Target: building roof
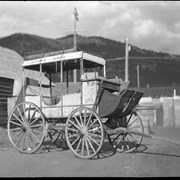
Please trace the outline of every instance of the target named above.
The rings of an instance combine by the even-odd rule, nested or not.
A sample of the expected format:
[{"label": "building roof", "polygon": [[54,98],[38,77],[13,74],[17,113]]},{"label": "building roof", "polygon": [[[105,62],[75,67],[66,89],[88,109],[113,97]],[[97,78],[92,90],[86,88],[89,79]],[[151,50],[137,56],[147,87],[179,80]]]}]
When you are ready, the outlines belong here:
[{"label": "building roof", "polygon": [[8,78],[13,79],[17,78],[22,75],[22,68],[21,66],[24,60],[23,59],[19,54],[12,50],[6,48],[0,47],[0,77],[4,77]]},{"label": "building roof", "polygon": [[26,61],[24,61],[23,65],[24,67],[29,66],[35,65],[44,64],[51,62],[67,61],[76,59],[80,59],[82,58],[88,61],[90,61],[98,64],[105,65],[106,61],[102,58],[85,52],[81,51],[77,52],[63,53],[59,53],[61,54],[45,57],[39,58]]},{"label": "building roof", "polygon": [[[23,61],[24,63],[23,57],[21,57],[18,53],[14,51],[0,46],[0,77],[8,78],[13,79],[19,79],[21,82],[22,74],[22,67]],[[25,76],[30,78],[32,79],[39,80],[39,72],[35,71],[27,70],[26,69]],[[42,76],[42,83],[46,85],[49,85],[49,80],[44,76]]]}]

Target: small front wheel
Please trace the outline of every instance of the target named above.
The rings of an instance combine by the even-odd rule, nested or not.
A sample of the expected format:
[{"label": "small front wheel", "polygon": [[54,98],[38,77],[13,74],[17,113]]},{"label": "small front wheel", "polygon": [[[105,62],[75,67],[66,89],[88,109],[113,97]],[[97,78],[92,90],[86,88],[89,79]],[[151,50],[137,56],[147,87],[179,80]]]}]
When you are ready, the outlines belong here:
[{"label": "small front wheel", "polygon": [[65,131],[67,144],[71,150],[77,157],[87,159],[91,158],[97,155],[101,148],[104,141],[104,131],[102,123],[99,117],[96,112],[95,113],[92,109],[85,107],[82,107],[75,109],[69,116],[66,122]]},{"label": "small front wheel", "polygon": [[30,102],[24,102],[19,104],[12,110],[12,111],[8,119],[8,127],[7,125],[8,135],[10,140],[13,146],[19,151],[23,153],[29,153],[29,154],[33,153],[39,149],[43,142],[45,137],[45,121],[44,116],[41,111],[39,107],[34,104]]}]

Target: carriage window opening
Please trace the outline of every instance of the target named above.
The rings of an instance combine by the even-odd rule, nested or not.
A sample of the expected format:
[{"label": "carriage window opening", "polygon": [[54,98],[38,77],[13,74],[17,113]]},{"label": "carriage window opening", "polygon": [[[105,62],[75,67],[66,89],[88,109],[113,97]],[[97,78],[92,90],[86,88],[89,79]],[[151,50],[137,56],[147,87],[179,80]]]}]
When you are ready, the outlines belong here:
[{"label": "carriage window opening", "polygon": [[[62,71],[63,75],[63,84],[61,84],[61,88],[63,88],[63,94],[68,94],[75,93],[79,92],[81,88],[80,79],[80,60],[78,59],[74,60],[73,58],[73,60],[63,61],[63,68],[62,66],[63,72]],[[77,79],[77,82],[74,82],[74,69],[76,69],[77,77],[76,75]]]},{"label": "carriage window opening", "polygon": [[44,64],[42,66],[42,70],[44,74],[45,79],[43,80],[42,78],[42,95],[45,97],[51,97],[51,98],[55,96],[59,96],[61,95],[61,91],[58,85],[57,85],[61,78],[60,75],[60,63],[58,62],[50,62],[52,63]]},{"label": "carriage window opening", "polygon": [[104,74],[104,70],[103,65],[101,65],[97,63],[85,60],[83,62],[83,66],[87,73],[88,72],[94,72],[94,73],[98,72],[99,76],[102,76],[103,78]]}]

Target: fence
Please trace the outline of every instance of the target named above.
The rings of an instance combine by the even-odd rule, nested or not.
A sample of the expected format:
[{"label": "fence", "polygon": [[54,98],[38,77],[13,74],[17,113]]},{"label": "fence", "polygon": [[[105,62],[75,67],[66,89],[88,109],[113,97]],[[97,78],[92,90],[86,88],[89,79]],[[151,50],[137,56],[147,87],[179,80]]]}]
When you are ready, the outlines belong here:
[{"label": "fence", "polygon": [[171,97],[150,98],[146,98],[140,102],[140,107],[139,105],[138,109],[142,117],[148,118],[150,126],[154,126],[173,127],[180,127],[180,97],[178,96],[173,96]]}]

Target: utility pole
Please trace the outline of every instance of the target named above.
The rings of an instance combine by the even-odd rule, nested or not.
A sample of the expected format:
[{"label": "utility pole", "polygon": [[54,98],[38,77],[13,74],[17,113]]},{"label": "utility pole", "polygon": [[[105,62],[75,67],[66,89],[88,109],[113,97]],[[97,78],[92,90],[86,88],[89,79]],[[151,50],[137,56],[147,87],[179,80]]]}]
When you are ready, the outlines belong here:
[{"label": "utility pole", "polygon": [[[76,24],[79,19],[78,18],[78,13],[75,7],[74,9],[74,49],[75,53],[77,50],[77,45],[76,32]],[[74,82],[77,82],[77,71],[78,70],[74,69]]]},{"label": "utility pole", "polygon": [[140,82],[139,69],[139,64],[137,64],[137,88],[140,88]]},{"label": "utility pole", "polygon": [[128,61],[129,51],[128,40],[126,37],[125,42],[125,81],[129,81],[129,77],[127,76],[129,76],[128,67]]},{"label": "utility pole", "polygon": [[77,51],[77,46],[76,33],[76,23],[78,20],[78,14],[76,8],[74,8],[74,51]]}]

